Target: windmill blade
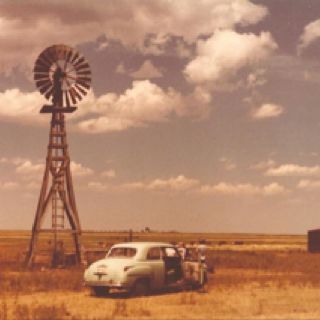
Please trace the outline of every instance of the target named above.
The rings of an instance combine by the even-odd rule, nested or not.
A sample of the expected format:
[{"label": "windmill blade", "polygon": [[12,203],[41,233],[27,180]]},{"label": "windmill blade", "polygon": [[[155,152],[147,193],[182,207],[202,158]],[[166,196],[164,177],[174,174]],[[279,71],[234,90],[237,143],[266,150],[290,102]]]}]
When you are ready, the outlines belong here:
[{"label": "windmill blade", "polygon": [[47,80],[49,81],[50,80],[48,76],[48,74],[42,73],[35,73],[34,75],[34,79],[35,81],[40,80],[48,79]]},{"label": "windmill blade", "polygon": [[74,88],[70,88],[69,92],[68,90],[69,93],[73,104],[76,104],[76,100],[75,95],[73,90],[72,89]]},{"label": "windmill blade", "polygon": [[78,79],[77,80],[77,84],[78,84],[87,89],[88,91],[90,89],[90,85],[86,82],[82,81]]},{"label": "windmill blade", "polygon": [[71,64],[75,65],[74,64],[75,62],[80,56],[78,52],[76,52],[71,61],[70,60]]},{"label": "windmill blade", "polygon": [[38,80],[36,81],[36,85],[39,87],[41,87],[48,84],[52,85],[52,83],[49,79],[47,80]]},{"label": "windmill blade", "polygon": [[77,66],[82,64],[82,63],[86,62],[84,57],[80,57],[80,58],[74,65],[74,66],[77,70]]},{"label": "windmill blade", "polygon": [[83,75],[77,77],[77,79],[78,79],[85,82],[89,82],[90,83],[91,82],[91,78],[90,78],[86,76],[81,76]]},{"label": "windmill blade", "polygon": [[45,85],[41,87],[39,87],[40,92],[45,95],[45,94],[48,90],[48,89],[52,88],[52,84],[51,83],[46,85]]},{"label": "windmill blade", "polygon": [[38,57],[41,59],[44,61],[45,61],[51,66],[54,61],[56,61],[55,55],[53,51],[52,53],[52,50],[48,50],[47,52],[46,50]]},{"label": "windmill blade", "polygon": [[79,92],[83,95],[86,95],[87,93],[87,91],[83,89],[76,83],[75,82],[75,86]]},{"label": "windmill blade", "polygon": [[48,68],[45,68],[38,65],[39,66],[35,66],[33,72],[34,70],[34,74],[40,74],[40,73],[44,74],[48,74],[49,71]]},{"label": "windmill blade", "polygon": [[82,63],[75,66],[75,68],[77,71],[81,71],[83,69],[90,69],[89,64],[86,62],[82,62]]},{"label": "windmill blade", "polygon": [[65,99],[67,107],[70,107],[71,103],[70,105],[69,93],[67,90],[65,93]]},{"label": "windmill blade", "polygon": [[78,91],[74,88],[76,87],[71,87],[70,90],[74,90],[73,91],[77,99],[80,101],[82,98]]},{"label": "windmill blade", "polygon": [[91,75],[91,71],[88,69],[86,70],[77,72],[77,75],[80,76],[90,76]]},{"label": "windmill blade", "polygon": [[51,87],[50,90],[45,93],[45,96],[48,100],[53,94],[53,87]]},{"label": "windmill blade", "polygon": [[49,69],[51,65],[52,64],[48,64],[48,62],[44,60],[39,57],[36,62],[35,66],[42,68],[46,70],[50,70]]}]

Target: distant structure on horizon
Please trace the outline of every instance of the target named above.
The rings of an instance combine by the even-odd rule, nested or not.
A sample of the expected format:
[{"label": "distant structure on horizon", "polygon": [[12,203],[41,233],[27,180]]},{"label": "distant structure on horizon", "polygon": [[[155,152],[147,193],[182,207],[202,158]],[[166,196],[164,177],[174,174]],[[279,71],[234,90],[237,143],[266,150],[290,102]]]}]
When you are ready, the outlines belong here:
[{"label": "distant structure on horizon", "polygon": [[[31,239],[25,262],[27,266],[33,266],[36,256],[44,249],[50,252],[53,266],[58,265],[61,254],[71,246],[75,249],[70,254],[72,262],[76,264],[81,263],[80,239],[81,229],[75,198],[71,173],[65,121],[65,113],[71,113],[77,109],[76,105],[89,90],[91,81],[91,73],[89,65],[84,57],[72,48],[65,45],[54,45],[45,49],[36,60],[34,68],[34,79],[38,89],[52,104],[43,106],[39,113],[51,113],[51,118],[48,149],[44,174],[33,226]],[[38,243],[42,234],[47,234],[42,239],[47,245]]]},{"label": "distant structure on horizon", "polygon": [[320,229],[315,229],[313,230],[309,230],[308,233],[308,251],[311,253],[320,253]]}]

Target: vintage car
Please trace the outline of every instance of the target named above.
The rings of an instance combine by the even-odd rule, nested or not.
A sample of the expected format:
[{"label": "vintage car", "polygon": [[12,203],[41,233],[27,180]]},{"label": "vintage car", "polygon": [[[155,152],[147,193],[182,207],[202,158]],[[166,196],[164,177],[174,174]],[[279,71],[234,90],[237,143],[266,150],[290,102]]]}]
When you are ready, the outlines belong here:
[{"label": "vintage car", "polygon": [[151,290],[161,289],[161,288],[184,281],[184,268],[182,259],[175,246],[167,243],[147,242],[130,242],[115,245],[111,247],[105,258],[95,262],[87,268],[84,275],[85,285],[91,288],[96,295],[103,295],[109,292],[110,288],[123,289],[130,292],[134,295],[145,295]]}]

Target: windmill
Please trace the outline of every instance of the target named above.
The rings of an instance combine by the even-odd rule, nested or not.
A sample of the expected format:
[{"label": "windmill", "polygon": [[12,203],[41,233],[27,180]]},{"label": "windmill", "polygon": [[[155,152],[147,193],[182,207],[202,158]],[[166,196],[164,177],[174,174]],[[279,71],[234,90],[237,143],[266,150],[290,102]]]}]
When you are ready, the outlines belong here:
[{"label": "windmill", "polygon": [[[65,113],[72,113],[77,109],[76,105],[87,93],[90,88],[91,78],[91,73],[89,65],[84,57],[72,48],[65,45],[54,45],[45,49],[37,58],[34,68],[34,79],[38,89],[52,104],[43,106],[39,113],[52,113],[49,134],[49,141],[44,174],[39,198],[32,230],[32,236],[26,258],[26,266],[32,266],[39,247],[38,245],[40,233],[50,233],[53,237],[53,258],[62,242],[58,238],[71,233],[72,244],[74,248],[75,260],[77,264],[81,262],[80,242],[81,228],[77,210],[70,167],[70,158],[68,148],[65,121]],[[43,228],[45,218],[51,214],[51,226]]]}]

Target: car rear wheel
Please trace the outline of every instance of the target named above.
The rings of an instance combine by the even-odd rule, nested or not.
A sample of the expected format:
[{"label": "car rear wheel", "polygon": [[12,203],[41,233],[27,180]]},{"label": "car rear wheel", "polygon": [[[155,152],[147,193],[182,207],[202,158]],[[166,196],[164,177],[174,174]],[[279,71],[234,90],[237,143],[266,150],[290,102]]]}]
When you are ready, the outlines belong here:
[{"label": "car rear wheel", "polygon": [[149,281],[146,279],[140,279],[136,281],[131,291],[131,295],[134,296],[144,296],[148,294],[150,289],[149,285]]},{"label": "car rear wheel", "polygon": [[109,292],[109,288],[101,286],[97,286],[99,287],[92,287],[92,292],[93,290],[94,295],[99,296],[97,297],[106,296]]}]

